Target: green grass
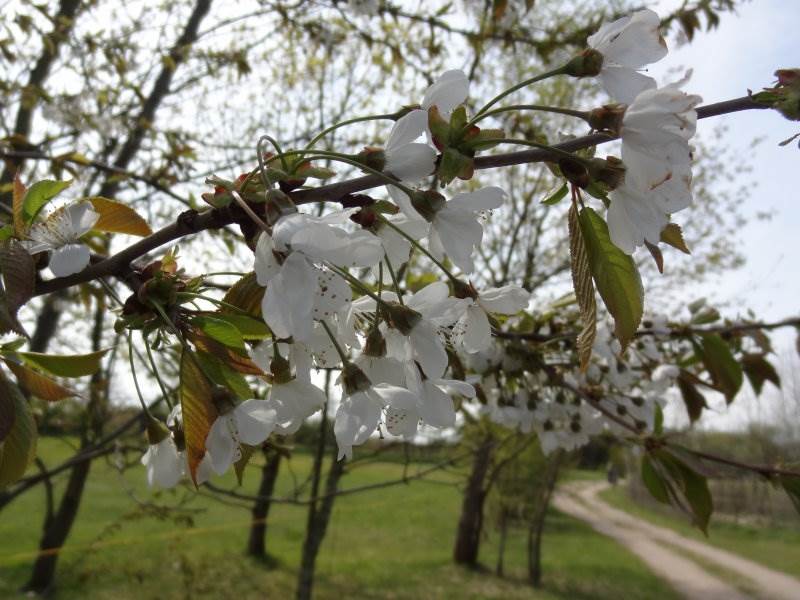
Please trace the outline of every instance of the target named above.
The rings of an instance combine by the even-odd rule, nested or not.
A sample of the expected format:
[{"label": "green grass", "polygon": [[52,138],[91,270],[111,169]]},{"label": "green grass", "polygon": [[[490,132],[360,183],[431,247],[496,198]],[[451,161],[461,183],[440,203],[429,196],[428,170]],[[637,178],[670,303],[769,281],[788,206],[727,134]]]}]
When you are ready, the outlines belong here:
[{"label": "green grass", "polygon": [[800,577],[800,529],[797,522],[787,523],[785,527],[773,526],[750,526],[712,518],[708,538],[695,528],[680,514],[664,511],[637,503],[629,496],[622,485],[602,491],[599,496],[610,504],[657,525],[672,529],[688,537],[708,542],[710,544],[737,554],[771,568]]},{"label": "green grass", "polygon": [[[505,579],[452,566],[450,555],[461,500],[454,475],[438,474],[436,483],[418,482],[339,498],[317,563],[316,598],[526,598],[547,599],[676,598],[673,592],[625,549],[579,522],[554,511],[548,518],[543,547],[543,589],[534,590],[525,584],[525,531],[513,530],[508,538]],[[112,599],[233,598],[237,600],[292,597],[305,525],[306,509],[286,504],[272,506],[266,545],[278,563],[273,569],[242,555],[248,532],[249,507],[221,503],[185,488],[153,495],[145,486],[141,467],[120,474],[103,460],[94,463],[77,522],[59,561],[57,599]],[[39,540],[45,493],[41,487],[21,497],[0,512],[0,598],[10,597],[25,582]],[[402,464],[371,463],[346,474],[341,483],[344,489],[402,476]],[[43,439],[39,454],[51,465],[70,453],[61,440]],[[491,530],[481,549],[484,563],[495,565],[497,536]],[[299,482],[305,479],[311,461],[298,453],[290,462]],[[292,476],[283,464],[276,494],[283,497],[292,489]],[[253,491],[259,482],[256,465],[248,470],[243,492]],[[62,477],[55,486],[59,495],[65,485]],[[178,507],[171,514],[154,506]],[[233,486],[232,476],[219,484]]]}]

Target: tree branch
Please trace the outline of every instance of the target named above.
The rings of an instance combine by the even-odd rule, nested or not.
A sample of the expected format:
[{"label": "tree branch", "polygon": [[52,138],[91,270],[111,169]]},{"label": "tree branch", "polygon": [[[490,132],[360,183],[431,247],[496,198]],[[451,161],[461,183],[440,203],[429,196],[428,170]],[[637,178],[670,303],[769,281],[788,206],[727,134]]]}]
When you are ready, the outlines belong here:
[{"label": "tree branch", "polygon": [[[105,276],[123,276],[130,268],[130,262],[161,246],[183,237],[209,229],[218,229],[236,222],[246,222],[246,217],[238,207],[231,206],[220,209],[212,209],[199,213],[191,210],[181,214],[173,224],[169,225],[118,253],[71,276],[38,282],[33,296],[50,293]],[[385,185],[385,180],[372,174],[354,179],[290,193],[292,198],[297,205],[315,202],[341,202],[352,194]],[[556,152],[543,149],[532,149],[475,158],[475,169],[487,169],[513,165],[551,161],[560,158]],[[747,97],[743,97],[697,108],[698,118],[706,118],[746,110],[766,108]],[[614,136],[598,133],[576,138],[554,146],[556,151],[571,152],[615,140]]]}]

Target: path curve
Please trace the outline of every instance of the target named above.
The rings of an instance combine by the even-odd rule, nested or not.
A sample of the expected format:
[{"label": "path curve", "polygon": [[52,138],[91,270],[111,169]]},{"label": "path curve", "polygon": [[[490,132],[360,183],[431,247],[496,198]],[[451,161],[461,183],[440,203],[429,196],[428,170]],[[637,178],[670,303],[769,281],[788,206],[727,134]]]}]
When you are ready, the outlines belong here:
[{"label": "path curve", "polygon": [[554,497],[555,506],[561,511],[587,522],[597,531],[618,541],[644,561],[654,573],[668,581],[674,588],[690,600],[742,600],[752,598],[718,577],[709,573],[689,557],[681,555],[677,549],[683,549],[738,574],[743,578],[752,580],[754,589],[759,589],[759,597],[774,600],[797,600],[800,596],[800,580],[729,552],[683,536],[669,529],[653,525],[608,505],[596,495],[609,485],[605,482],[577,482],[561,487]]}]

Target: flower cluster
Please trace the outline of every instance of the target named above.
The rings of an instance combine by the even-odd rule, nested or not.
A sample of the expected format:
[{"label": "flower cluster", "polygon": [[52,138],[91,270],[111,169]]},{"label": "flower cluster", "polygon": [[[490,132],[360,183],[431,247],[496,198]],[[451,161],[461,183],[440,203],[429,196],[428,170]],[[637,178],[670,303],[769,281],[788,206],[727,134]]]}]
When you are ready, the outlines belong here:
[{"label": "flower cluster", "polygon": [[[472,178],[475,152],[505,141],[500,130],[480,130],[476,124],[499,97],[468,121],[465,109],[470,85],[463,71],[447,71],[427,89],[420,104],[400,110],[383,148],[368,147],[358,155],[327,154],[383,177],[390,200],[367,199],[363,206],[314,215],[299,211],[279,189],[260,189],[267,218],[255,240],[254,275],[264,290],[260,311],[272,338],[250,348],[250,357],[270,386],[265,400],[251,399],[237,405],[228,394],[215,399],[216,416],[205,442],[206,453],[195,480],[224,472],[242,456],[242,446],[262,445],[272,433],[291,434],[326,405],[326,393],[314,383],[314,369],[329,369],[338,372],[338,404],[333,427],[341,459],[377,432],[412,440],[423,427],[446,429],[456,426],[457,406],[486,415],[495,422],[537,434],[544,452],[577,447],[602,430],[652,430],[659,406],[678,373],[676,367],[657,365],[661,358],[656,343],[643,339],[624,360],[619,342],[603,327],[595,338],[592,361],[582,369],[544,353],[532,358],[517,347],[494,340],[493,332],[529,306],[530,293],[514,285],[483,289],[467,279],[475,271],[475,255],[483,240],[485,219],[502,206],[507,194],[497,186],[476,187],[446,195],[425,185],[433,174],[442,187],[457,178]],[[619,103],[592,112],[604,119],[601,127],[620,134],[622,160],[605,161],[616,169],[607,212],[611,240],[628,255],[641,243],[657,244],[670,215],[691,205],[691,146],[700,98],[680,90],[689,78],[660,88],[639,69],[666,56],[657,14],[644,10],[609,24],[590,37],[579,69],[565,68],[555,74],[598,75],[603,86]],[[166,487],[178,482],[185,462],[172,436],[158,434],[144,459],[150,481]],[[405,276],[409,268],[432,263],[447,280],[413,284]],[[269,205],[271,194],[283,195],[280,211]],[[245,174],[234,187],[243,193],[250,178]]]}]

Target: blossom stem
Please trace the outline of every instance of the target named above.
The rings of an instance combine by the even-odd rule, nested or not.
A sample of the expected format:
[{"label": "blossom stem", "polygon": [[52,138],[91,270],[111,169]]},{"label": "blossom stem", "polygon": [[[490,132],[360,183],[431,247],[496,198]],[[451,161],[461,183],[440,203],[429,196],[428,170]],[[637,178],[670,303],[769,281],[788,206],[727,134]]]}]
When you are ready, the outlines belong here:
[{"label": "blossom stem", "polygon": [[566,73],[566,64],[553,70],[546,72],[525,80],[507,89],[492,99],[479,110],[471,120],[467,123],[467,127],[474,124],[479,118],[498,102],[509,95],[518,90],[551,77]]},{"label": "blossom stem", "polygon": [[379,217],[383,222],[407,240],[424,254],[454,282],[458,282],[458,280],[449,270],[415,239],[407,234],[403,230],[384,218],[383,217]]},{"label": "blossom stem", "polygon": [[229,303],[212,297],[197,293],[191,292],[178,292],[178,297],[195,298],[201,299],[222,307],[227,308],[243,315],[252,316],[247,311]]},{"label": "blossom stem", "polygon": [[[272,137],[268,135],[262,135],[257,143],[257,151],[260,169],[262,177],[268,177],[266,174],[266,167],[263,160],[263,154],[262,145],[265,140],[269,142],[276,151],[284,170],[288,171],[288,164],[285,159],[285,154],[276,140]],[[265,187],[271,187],[271,181],[269,186],[265,181]]]},{"label": "blossom stem", "polygon": [[147,356],[154,376],[155,377],[160,388],[163,396],[171,410],[173,406],[171,401],[170,401],[168,392],[164,383],[160,376],[149,344],[143,332],[142,338],[146,351]]},{"label": "blossom stem", "polygon": [[129,361],[133,380],[138,399],[141,405],[143,411],[148,418],[153,418],[144,399],[139,385],[134,359],[134,350],[131,332],[129,330],[127,336],[128,337],[129,353]]},{"label": "blossom stem", "polygon": [[506,112],[518,110],[526,110],[555,113],[580,118],[588,122],[589,114],[588,112],[558,107],[542,105],[528,104],[519,104],[500,107],[486,112],[478,116],[477,115],[471,122],[473,125],[488,117]]},{"label": "blossom stem", "polygon": [[358,117],[343,121],[330,126],[319,133],[309,141],[305,148],[310,149],[320,140],[330,133],[339,128],[349,125],[361,122],[366,122],[376,120],[395,120],[395,114],[381,114],[362,117]]},{"label": "blossom stem", "polygon": [[385,262],[389,271],[398,298],[398,302],[402,305],[404,304],[402,297],[402,291],[399,285],[395,272],[387,255],[385,255]]},{"label": "blossom stem", "polygon": [[413,190],[396,179],[383,172],[372,168],[346,155],[340,153],[316,150],[298,150],[288,151],[285,155],[302,155],[311,153],[315,154],[306,159],[310,161],[319,158],[328,159],[345,163],[360,169],[370,174],[377,176],[384,180],[385,184],[392,185],[397,187],[410,196],[414,194]]},{"label": "blossom stem", "polygon": [[344,367],[349,361],[343,349],[334,335],[326,321],[323,318],[320,322],[330,339],[341,359]]},{"label": "blossom stem", "polygon": [[328,264],[327,266],[339,274],[365,294],[372,298],[378,303],[385,304],[385,302],[377,295],[373,292],[360,281],[344,269],[332,264]]},{"label": "blossom stem", "polygon": [[231,191],[231,195],[237,203],[251,219],[255,223],[267,234],[271,234],[269,226],[261,219],[255,213],[244,200],[236,190]]}]

